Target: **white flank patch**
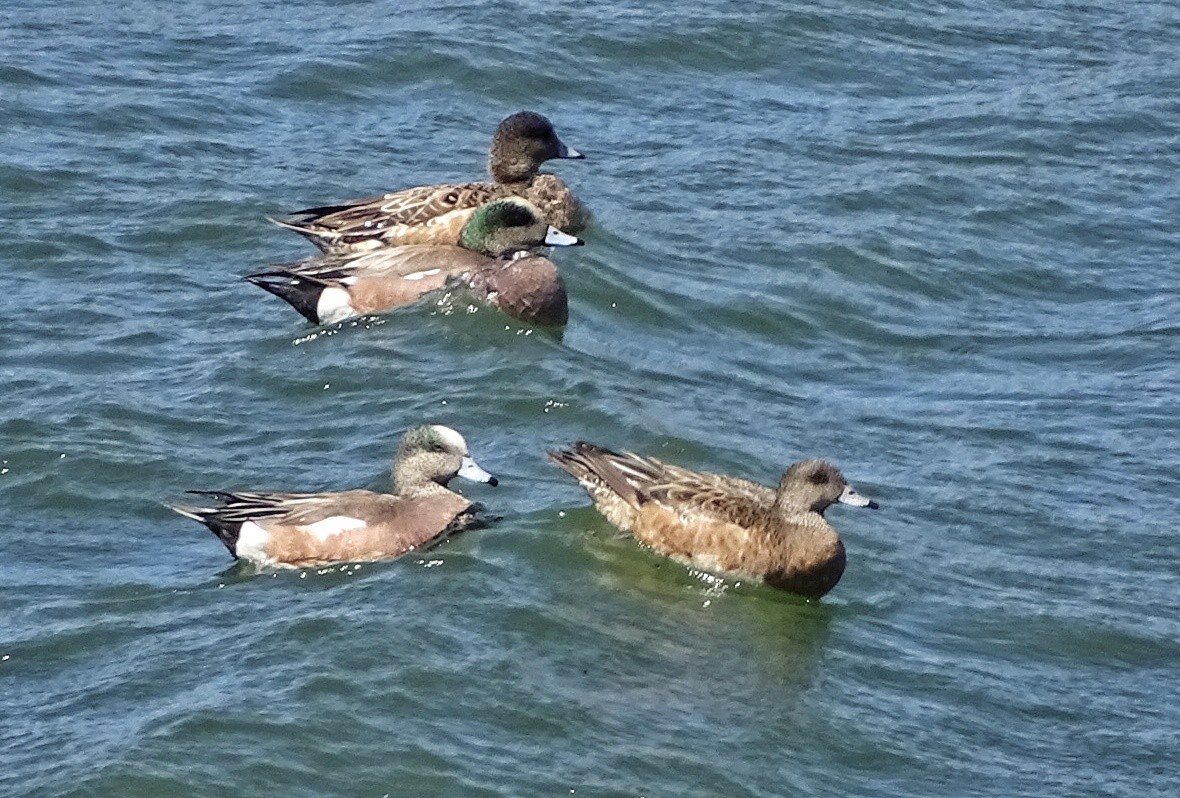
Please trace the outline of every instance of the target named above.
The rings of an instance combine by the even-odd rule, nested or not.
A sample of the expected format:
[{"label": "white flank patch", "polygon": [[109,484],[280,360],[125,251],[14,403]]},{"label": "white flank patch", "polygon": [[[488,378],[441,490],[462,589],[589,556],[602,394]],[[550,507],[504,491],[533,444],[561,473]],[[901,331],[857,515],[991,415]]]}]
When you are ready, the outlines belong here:
[{"label": "white flank patch", "polygon": [[441,270],[440,268],[439,268],[411,273],[404,276],[403,279],[407,280],[416,281],[424,279],[426,277],[437,275]]},{"label": "white flank patch", "polygon": [[352,530],[366,527],[367,523],[360,519],[344,516],[331,516],[320,521],[306,525],[302,528],[322,542],[326,541],[330,537]]},{"label": "white flank patch", "polygon": [[350,295],[345,289],[332,286],[324,289],[317,302],[317,315],[321,324],[330,324],[357,315],[350,303]]},{"label": "white flank patch", "polygon": [[269,563],[271,559],[265,548],[269,538],[269,534],[253,521],[247,521],[240,526],[235,552],[238,557],[262,565]]},{"label": "white flank patch", "polygon": [[460,433],[451,428],[441,425],[433,425],[433,429],[447,445],[462,453],[466,453],[468,451],[466,442]]}]

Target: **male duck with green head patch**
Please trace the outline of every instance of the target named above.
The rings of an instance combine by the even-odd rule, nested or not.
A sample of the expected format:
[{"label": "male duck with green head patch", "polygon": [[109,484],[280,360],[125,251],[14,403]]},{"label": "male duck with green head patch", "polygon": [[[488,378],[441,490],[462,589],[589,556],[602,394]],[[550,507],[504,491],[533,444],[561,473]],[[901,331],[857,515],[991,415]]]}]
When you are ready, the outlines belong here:
[{"label": "male duck with green head patch", "polygon": [[383,312],[417,301],[422,295],[447,287],[459,286],[473,293],[476,298],[518,319],[534,324],[561,325],[568,321],[568,300],[564,283],[553,262],[536,251],[543,247],[580,245],[584,242],[546,223],[543,213],[529,201],[514,197],[491,202],[476,209],[463,226],[457,245],[414,245],[386,247],[362,254],[324,255],[249,276],[245,279],[288,302],[311,322],[318,324],[334,323],[353,316]]}]

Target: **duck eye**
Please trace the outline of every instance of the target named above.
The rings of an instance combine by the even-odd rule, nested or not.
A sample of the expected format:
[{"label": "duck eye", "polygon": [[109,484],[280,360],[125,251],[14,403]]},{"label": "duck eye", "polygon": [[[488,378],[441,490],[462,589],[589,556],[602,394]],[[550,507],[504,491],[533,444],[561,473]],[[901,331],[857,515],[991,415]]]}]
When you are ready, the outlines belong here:
[{"label": "duck eye", "polygon": [[813,484],[818,485],[823,485],[829,483],[829,477],[827,473],[822,471],[812,472],[808,480]]},{"label": "duck eye", "polygon": [[527,227],[533,224],[535,220],[532,213],[527,209],[515,204],[511,204],[504,207],[500,216],[500,221],[503,227]]}]

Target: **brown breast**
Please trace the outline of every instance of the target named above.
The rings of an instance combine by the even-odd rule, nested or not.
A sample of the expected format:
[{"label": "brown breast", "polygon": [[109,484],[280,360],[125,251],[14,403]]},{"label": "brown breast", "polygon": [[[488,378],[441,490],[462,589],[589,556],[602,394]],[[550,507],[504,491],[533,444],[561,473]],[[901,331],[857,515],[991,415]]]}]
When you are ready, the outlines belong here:
[{"label": "brown breast", "polygon": [[468,280],[473,290],[494,306],[512,316],[531,323],[560,325],[568,322],[568,299],[564,283],[554,264],[545,257],[525,257],[510,261],[498,261],[470,274]]}]

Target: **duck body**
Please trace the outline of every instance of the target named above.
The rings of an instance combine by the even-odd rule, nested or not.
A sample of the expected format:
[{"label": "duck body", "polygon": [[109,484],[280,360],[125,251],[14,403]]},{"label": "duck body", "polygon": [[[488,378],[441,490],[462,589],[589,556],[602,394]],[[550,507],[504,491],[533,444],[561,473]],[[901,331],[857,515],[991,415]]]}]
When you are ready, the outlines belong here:
[{"label": "duck body", "polygon": [[411,245],[383,248],[360,254],[326,254],[245,277],[249,281],[288,302],[313,324],[333,323],[357,315],[382,312],[414,302],[431,291],[452,287],[468,290],[477,298],[523,321],[539,324],[565,324],[568,319],[568,300],[564,283],[554,264],[535,251],[545,246],[579,246],[582,242],[546,223],[540,210],[524,199],[510,198],[482,205],[467,220],[459,236],[460,245]]},{"label": "duck body", "polygon": [[414,550],[427,547],[471,525],[476,518],[473,504],[463,497],[445,490],[432,495],[402,496],[360,490],[335,493],[284,493],[197,491],[193,493],[214,498],[221,504],[215,508],[188,508],[187,516],[203,522],[222,542],[233,556],[263,566],[304,567],[339,562],[372,561],[397,557]]},{"label": "duck body", "polygon": [[403,437],[394,465],[395,492],[388,493],[360,490],[326,493],[189,491],[209,499],[208,506],[176,505],[170,509],[205,525],[224,544],[232,556],[263,566],[301,567],[340,562],[369,561],[392,558],[434,544],[460,530],[470,527],[477,519],[478,506],[446,486],[456,476],[496,485],[497,480],[473,462],[461,434],[447,427],[432,425],[412,428]]},{"label": "duck body", "polygon": [[478,299],[522,321],[539,324],[565,324],[568,319],[568,298],[564,283],[555,265],[547,258],[536,255],[514,258],[494,258],[456,246],[409,245],[354,255],[325,255],[246,277],[249,281],[288,302],[313,324],[330,324],[358,315],[385,312],[412,303],[431,292],[448,287],[467,289]]},{"label": "duck body", "polygon": [[358,254],[386,247],[418,244],[457,245],[462,228],[479,206],[500,199],[520,197],[535,204],[554,227],[572,233],[582,232],[588,222],[588,211],[558,176],[539,172],[527,181],[503,184],[488,182],[424,186],[386,194],[381,196],[296,212],[275,222],[304,236],[326,254]]},{"label": "duck body", "polygon": [[548,119],[534,112],[521,112],[505,118],[498,127],[489,150],[488,171],[492,181],[415,187],[370,198],[302,210],[274,222],[307,238],[324,252],[342,254],[365,252],[382,247],[415,244],[457,244],[464,224],[479,206],[500,199],[520,197],[531,202],[541,210],[549,224],[566,231],[580,232],[588,223],[589,213],[559,177],[538,171],[543,161],[559,158],[580,159],[584,157],[561,142]]},{"label": "duck body", "polygon": [[[647,547],[694,568],[728,576],[763,580],[768,584],[808,598],[821,598],[837,584],[846,568],[846,551],[837,531],[824,520],[822,512],[831,501],[861,502],[854,490],[841,500],[846,484],[835,467],[823,461],[805,461],[789,468],[777,490],[735,477],[690,470],[628,452],[617,452],[579,441],[568,450],[549,453],[551,459],[583,486],[606,519]],[[865,499],[861,506],[877,506]],[[811,482],[823,476],[824,484]]]}]

